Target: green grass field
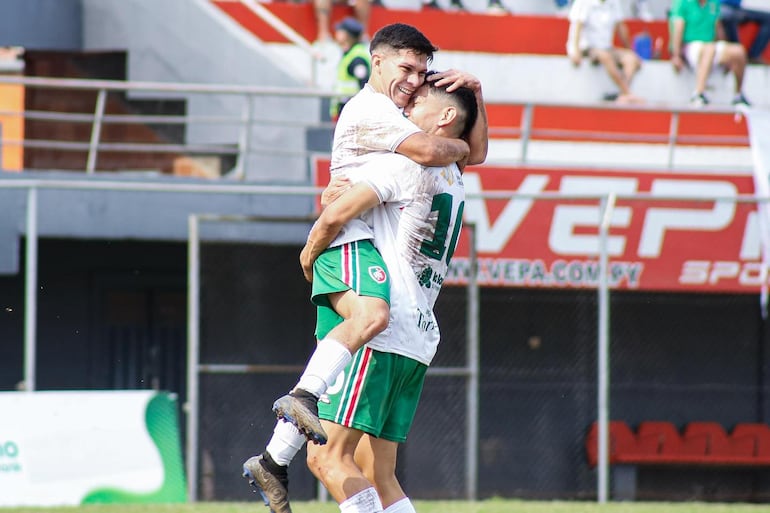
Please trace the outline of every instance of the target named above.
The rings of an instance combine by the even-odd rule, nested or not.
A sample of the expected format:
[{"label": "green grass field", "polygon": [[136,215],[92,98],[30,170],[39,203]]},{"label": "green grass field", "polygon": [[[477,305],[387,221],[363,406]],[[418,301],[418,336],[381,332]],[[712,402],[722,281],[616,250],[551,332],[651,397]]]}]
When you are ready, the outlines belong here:
[{"label": "green grass field", "polygon": [[[493,499],[476,502],[452,501],[416,501],[415,506],[418,513],[760,513],[770,513],[770,504],[725,504],[694,502],[641,502],[637,503],[619,502],[600,505],[593,502],[573,501],[526,501]],[[92,505],[76,507],[44,508],[0,508],[0,513],[66,513],[70,512],[95,513],[266,513],[270,511],[259,503],[224,503],[218,502],[177,505]],[[297,502],[292,505],[293,513],[335,513],[339,511],[335,503]]]}]

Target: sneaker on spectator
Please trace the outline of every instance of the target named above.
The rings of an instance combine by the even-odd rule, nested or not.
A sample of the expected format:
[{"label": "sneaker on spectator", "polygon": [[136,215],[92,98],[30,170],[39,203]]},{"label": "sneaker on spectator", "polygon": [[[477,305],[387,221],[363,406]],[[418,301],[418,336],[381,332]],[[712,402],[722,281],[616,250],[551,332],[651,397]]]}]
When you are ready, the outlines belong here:
[{"label": "sneaker on spectator", "polygon": [[447,10],[454,11],[465,11],[467,10],[463,4],[461,0],[451,0],[449,5],[449,9]]},{"label": "sneaker on spectator", "polygon": [[432,9],[436,9],[440,10],[441,6],[438,4],[436,0],[431,0],[427,2],[423,2],[422,7],[425,8]]},{"label": "sneaker on spectator", "polygon": [[708,104],[709,102],[708,98],[702,93],[694,93],[690,99],[690,104],[691,106],[700,108]]},{"label": "sneaker on spectator", "polygon": [[487,9],[487,13],[492,14],[499,15],[508,14],[511,12],[502,4],[501,0],[490,0]]},{"label": "sneaker on spectator", "polygon": [[747,107],[751,106],[750,102],[747,99],[743,94],[744,93],[740,93],[736,95],[735,95],[732,101],[732,105],[737,106],[743,106]]}]

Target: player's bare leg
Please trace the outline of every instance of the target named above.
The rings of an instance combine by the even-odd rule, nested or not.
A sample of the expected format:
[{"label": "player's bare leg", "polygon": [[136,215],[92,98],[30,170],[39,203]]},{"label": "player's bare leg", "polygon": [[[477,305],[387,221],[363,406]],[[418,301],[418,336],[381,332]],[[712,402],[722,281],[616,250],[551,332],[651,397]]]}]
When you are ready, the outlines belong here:
[{"label": "player's bare leg", "polygon": [[351,290],[329,296],[332,308],[345,320],[332,329],[326,337],[320,341],[298,383],[290,393],[276,400],[272,408],[277,417],[291,423],[311,441],[317,444],[325,444],[328,438],[318,419],[317,401],[351,360],[352,354],[388,326],[389,308],[385,301],[378,298],[358,295]]}]

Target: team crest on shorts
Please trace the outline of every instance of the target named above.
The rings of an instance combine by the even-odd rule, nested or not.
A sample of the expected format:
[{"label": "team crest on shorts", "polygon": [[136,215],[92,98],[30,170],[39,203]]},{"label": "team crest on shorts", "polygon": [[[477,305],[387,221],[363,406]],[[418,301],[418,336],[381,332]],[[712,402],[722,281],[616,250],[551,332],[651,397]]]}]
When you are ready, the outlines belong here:
[{"label": "team crest on shorts", "polygon": [[380,284],[384,283],[387,279],[387,275],[384,269],[380,266],[370,266],[368,269],[369,274],[375,282]]}]

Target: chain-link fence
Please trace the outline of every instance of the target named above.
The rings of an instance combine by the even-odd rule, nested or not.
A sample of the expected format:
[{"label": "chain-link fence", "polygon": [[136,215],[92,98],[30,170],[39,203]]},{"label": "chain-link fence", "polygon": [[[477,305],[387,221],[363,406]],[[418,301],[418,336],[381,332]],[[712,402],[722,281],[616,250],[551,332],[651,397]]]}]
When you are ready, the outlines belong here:
[{"label": "chain-link fence", "polygon": [[[486,253],[473,264],[466,231],[436,309],[443,336],[409,439],[400,450],[398,473],[408,494],[416,498],[455,498],[500,496],[530,498],[596,498],[598,474],[587,453],[588,431],[600,416],[602,372],[609,371],[608,419],[625,422],[633,430],[646,421],[666,421],[682,434],[692,421],[718,422],[728,434],[737,423],[766,423],[768,408],[768,330],[760,309],[754,206],[746,199],[622,198],[605,217],[596,200],[544,194],[535,199],[532,211],[540,210],[534,227],[518,226],[534,247],[519,247],[516,258]],[[270,404],[294,384],[313,346],[314,311],[298,266],[299,247],[206,242],[199,243],[200,395],[196,449],[199,460],[191,476],[200,500],[246,500],[251,492],[238,475],[245,458],[262,451],[275,423]],[[765,465],[710,464],[705,457],[674,465],[664,459],[628,468],[610,465],[611,498],[731,500],[767,500],[770,496],[770,476]],[[566,211],[571,213],[569,240],[591,237],[595,253],[567,260],[550,257],[529,229],[543,229],[551,248],[565,246],[554,238],[555,226]],[[315,498],[318,487],[304,465],[302,452],[289,472],[293,499]],[[670,220],[685,212],[708,220],[723,215],[726,222],[692,229]],[[474,357],[471,352],[478,351],[478,402],[469,401],[469,373]],[[651,228],[624,221],[641,212],[647,221],[667,209],[675,209]],[[479,227],[472,208],[466,207],[466,221],[477,226],[480,248],[494,226]],[[476,268],[481,286],[478,297],[471,293],[466,276]],[[643,256],[651,248],[652,230],[658,230],[659,254]],[[469,323],[477,324],[478,346],[469,345],[474,329]],[[606,247],[606,263],[596,252],[596,247]],[[747,229],[739,233],[731,228],[735,222]],[[577,215],[593,208],[594,218]],[[606,295],[598,285],[607,276]],[[476,469],[471,480],[466,479],[468,467]],[[490,201],[488,210],[505,213]],[[600,358],[603,336],[608,352]],[[609,233],[598,228],[604,217]]]},{"label": "chain-link fence", "polygon": [[[196,255],[191,264],[191,273],[199,276],[197,297],[200,313],[198,363],[198,394],[191,393],[192,401],[198,401],[197,414],[192,426],[194,451],[195,468],[189,470],[198,487],[198,499],[247,499],[250,493],[244,483],[233,478],[246,458],[262,451],[271,434],[275,419],[271,410],[272,402],[294,386],[314,345],[315,309],[309,302],[309,288],[299,272],[298,259],[299,248],[245,244],[200,242],[197,238],[191,244]],[[468,429],[475,429],[468,414],[470,368],[468,361],[467,297],[448,303],[452,320],[443,332],[442,343],[447,348],[434,362],[423,394],[425,407],[420,411],[411,435],[415,441],[401,450],[399,471],[402,476],[423,476],[425,482],[418,484],[427,496],[465,498],[476,485],[468,482],[467,460],[475,456],[475,443],[468,445]],[[296,459],[290,473],[292,497],[308,499],[316,496],[316,482],[304,468],[304,450]],[[426,451],[430,440],[443,440],[444,451]],[[234,219],[203,216],[201,223],[215,223]],[[436,424],[447,426],[444,433],[437,437]],[[264,222],[273,220],[241,218],[245,222]],[[457,289],[467,296],[468,286]],[[442,464],[437,466],[438,453]]]}]

